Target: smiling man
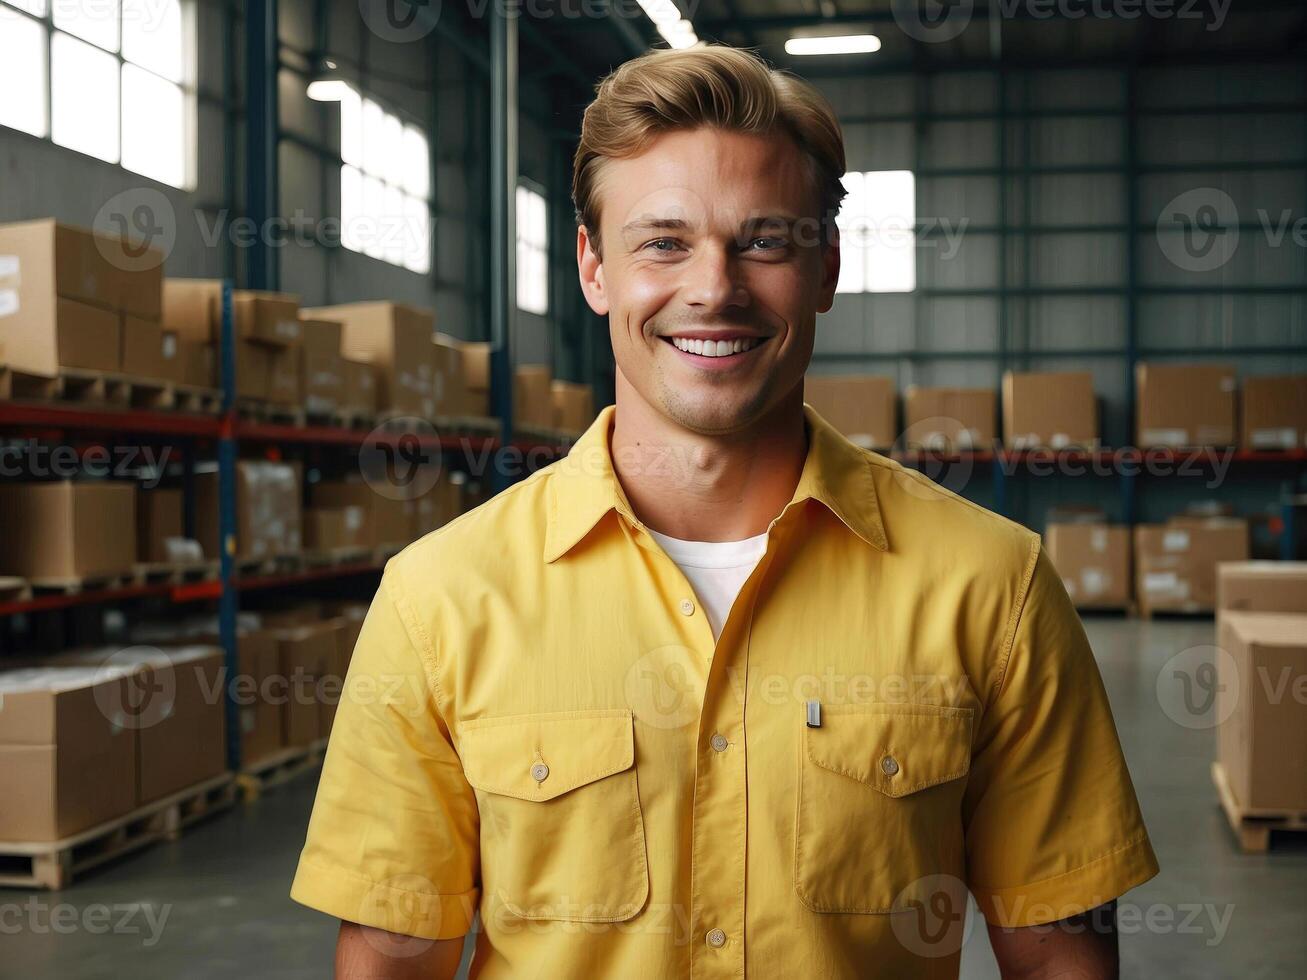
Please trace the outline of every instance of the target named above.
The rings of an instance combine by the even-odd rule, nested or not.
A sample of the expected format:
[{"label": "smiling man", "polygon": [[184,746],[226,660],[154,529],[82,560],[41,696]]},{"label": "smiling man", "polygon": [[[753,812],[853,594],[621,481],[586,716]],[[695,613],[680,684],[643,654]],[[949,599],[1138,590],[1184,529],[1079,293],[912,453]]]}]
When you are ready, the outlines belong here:
[{"label": "smiling man", "polygon": [[586,114],[574,174],[580,284],[592,309],[608,317],[617,370],[615,407],[605,409],[568,456],[412,546],[390,563],[357,643],[292,896],[343,920],[337,950],[338,977],[452,977],[463,938],[480,912],[472,976],[491,978],[956,977],[974,894],[1005,977],[1107,978],[1118,969],[1112,901],[1157,871],[1095,664],[1079,621],[1036,536],[845,440],[802,401],[818,314],[831,308],[841,259],[834,225],[845,162],[839,123],[816,90],[741,51],[710,46],[629,61],[603,82]]}]

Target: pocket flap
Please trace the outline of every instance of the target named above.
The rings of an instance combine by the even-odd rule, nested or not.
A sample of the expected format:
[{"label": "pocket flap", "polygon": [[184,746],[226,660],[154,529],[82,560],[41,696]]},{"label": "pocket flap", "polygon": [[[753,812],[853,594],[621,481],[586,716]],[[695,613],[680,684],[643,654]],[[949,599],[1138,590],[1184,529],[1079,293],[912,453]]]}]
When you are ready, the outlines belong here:
[{"label": "pocket flap", "polygon": [[820,727],[804,729],[807,756],[812,763],[865,784],[890,797],[900,797],[960,777],[970,770],[973,709],[915,704],[884,704],[864,705],[822,705]]},{"label": "pocket flap", "polygon": [[605,709],[478,719],[458,725],[459,752],[468,781],[475,789],[535,802],[548,801],[581,786],[630,768],[634,762],[633,723],[630,709]]}]

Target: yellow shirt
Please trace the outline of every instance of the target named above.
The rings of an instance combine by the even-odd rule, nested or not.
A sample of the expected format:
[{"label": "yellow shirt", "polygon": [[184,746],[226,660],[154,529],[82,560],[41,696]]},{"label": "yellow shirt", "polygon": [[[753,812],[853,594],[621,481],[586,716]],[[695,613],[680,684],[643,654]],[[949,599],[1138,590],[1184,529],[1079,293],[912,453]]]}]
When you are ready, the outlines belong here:
[{"label": "yellow shirt", "polygon": [[390,561],[356,646],[291,897],[335,917],[427,939],[460,937],[481,912],[472,976],[573,978],[957,976],[967,888],[991,922],[1019,927],[1057,920],[1120,895],[1157,871],[1095,662],[1078,619],[1035,534],[939,488],[925,477],[852,445],[807,406],[809,450],[793,499],[770,525],[767,551],[739,594],[717,643],[688,582],[634,515],[614,473],[608,444],[613,408],[606,409],[567,456],[418,542]]}]

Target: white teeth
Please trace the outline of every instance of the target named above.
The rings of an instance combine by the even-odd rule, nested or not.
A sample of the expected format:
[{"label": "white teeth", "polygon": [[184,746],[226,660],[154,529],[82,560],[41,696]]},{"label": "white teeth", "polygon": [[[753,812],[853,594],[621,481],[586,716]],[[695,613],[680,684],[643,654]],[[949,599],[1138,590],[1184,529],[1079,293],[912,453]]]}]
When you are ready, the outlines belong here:
[{"label": "white teeth", "polygon": [[719,357],[750,350],[761,341],[757,338],[738,338],[720,341],[672,337],[671,341],[677,349],[703,356],[714,357]]}]

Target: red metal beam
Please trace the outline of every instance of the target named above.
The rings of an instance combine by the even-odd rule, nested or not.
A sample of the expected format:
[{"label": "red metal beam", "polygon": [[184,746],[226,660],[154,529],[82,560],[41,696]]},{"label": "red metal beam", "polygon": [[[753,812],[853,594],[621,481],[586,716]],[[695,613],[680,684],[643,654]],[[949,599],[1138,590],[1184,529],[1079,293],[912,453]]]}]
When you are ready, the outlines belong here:
[{"label": "red metal beam", "polygon": [[86,408],[57,403],[36,403],[0,401],[0,427],[8,428],[42,426],[66,430],[131,432],[157,435],[218,436],[219,417],[182,413],[124,409]]}]

